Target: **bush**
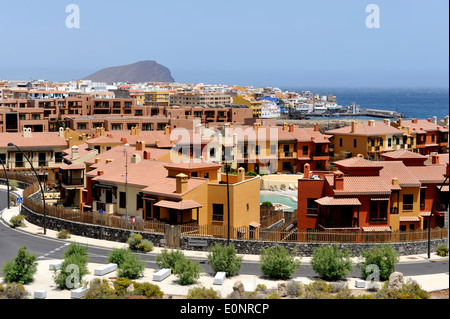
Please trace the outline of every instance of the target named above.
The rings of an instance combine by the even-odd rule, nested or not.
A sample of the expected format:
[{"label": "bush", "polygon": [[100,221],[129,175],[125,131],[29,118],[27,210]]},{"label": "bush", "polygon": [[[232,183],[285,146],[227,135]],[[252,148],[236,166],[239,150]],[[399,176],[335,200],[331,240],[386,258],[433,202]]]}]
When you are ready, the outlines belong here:
[{"label": "bush", "polygon": [[143,239],[143,238],[141,234],[134,233],[128,238],[127,242],[129,246],[129,249],[133,251],[140,251],[145,253],[153,250],[153,242],[152,244],[149,240]]},{"label": "bush", "polygon": [[278,279],[288,279],[291,275],[295,273],[300,264],[300,261],[296,260],[294,256],[290,254],[285,248],[279,245],[275,245],[277,246],[267,248],[263,248],[260,257],[260,266],[263,273],[271,278]]},{"label": "bush", "polygon": [[22,284],[13,283],[9,283],[5,286],[4,287],[1,283],[0,286],[0,299],[27,299],[30,297],[30,293],[26,290]]},{"label": "bush", "polygon": [[118,268],[117,273],[118,277],[125,277],[131,279],[136,279],[142,277],[145,267],[144,263],[142,262],[138,256],[130,255],[122,262]]},{"label": "bush", "polygon": [[11,261],[5,261],[2,271],[4,275],[4,281],[7,283],[28,284],[34,280],[34,275],[37,271],[37,264],[36,259],[37,259],[35,254],[32,255],[26,251],[26,246],[19,248],[17,256]]},{"label": "bush", "polygon": [[227,246],[223,246],[217,243],[215,246],[209,249],[208,262],[212,268],[216,272],[225,272],[227,277],[231,277],[237,275],[241,267],[242,263],[242,257],[237,255],[234,244],[231,244]]},{"label": "bush", "polygon": [[438,256],[443,257],[447,256],[449,253],[449,249],[445,244],[441,244],[436,247],[435,251]]},{"label": "bush", "polygon": [[70,232],[67,230],[64,229],[62,230],[61,231],[57,233],[57,237],[61,239],[69,239],[70,237]]},{"label": "bush", "polygon": [[19,214],[12,217],[11,216],[10,223],[11,223],[13,228],[22,227],[26,226],[25,225],[24,221],[26,216]]},{"label": "bush", "polygon": [[78,255],[82,256],[86,258],[86,264],[87,262],[88,257],[87,252],[87,247],[77,243],[73,242],[72,242],[65,251],[63,255],[63,258],[65,258],[69,257],[73,255]]},{"label": "bush", "polygon": [[403,284],[402,288],[397,290],[395,289],[387,289],[387,282],[375,295],[375,299],[427,299],[431,296],[426,291],[422,290],[420,286],[416,282],[412,281]]},{"label": "bush", "polygon": [[148,283],[149,282],[139,283],[133,282],[134,288],[135,289],[133,293],[133,295],[141,295],[147,297],[145,298],[160,299],[162,298],[164,294],[161,290],[159,286],[154,284]]},{"label": "bush", "polygon": [[260,205],[263,207],[269,207],[269,208],[273,207],[273,204],[269,201],[265,201]]},{"label": "bush", "polygon": [[335,281],[344,279],[347,274],[353,269],[351,258],[351,252],[347,249],[339,249],[338,245],[323,245],[320,247],[314,249],[313,256],[311,262],[313,270],[318,274],[321,279]]},{"label": "bush", "polygon": [[296,281],[291,280],[286,284],[286,288],[288,296],[292,296],[297,297],[301,294],[302,287],[300,283],[294,282]]},{"label": "bush", "polygon": [[54,276],[54,280],[59,289],[68,289],[79,288],[81,285],[83,276],[89,273],[87,269],[88,256],[80,253],[68,253],[64,258],[64,260],[59,270],[55,270]]},{"label": "bush", "polygon": [[211,288],[207,289],[206,287],[194,287],[189,289],[187,294],[186,299],[221,299],[221,298],[217,292]]},{"label": "bush", "polygon": [[385,244],[378,247],[373,247],[366,251],[362,251],[361,256],[365,259],[358,265],[361,269],[361,277],[366,278],[373,273],[368,265],[374,265],[378,266],[380,279],[381,281],[388,280],[390,275],[395,271],[395,266],[399,261],[399,256],[390,245]]},{"label": "bush", "polygon": [[246,176],[250,176],[255,177],[253,176],[258,176],[258,174],[257,173],[253,171],[250,171],[246,173]]},{"label": "bush", "polygon": [[83,296],[82,299],[117,299],[117,295],[115,289],[111,288],[109,284],[108,280],[102,279],[103,280],[97,279],[95,279],[90,282],[90,285],[88,289]]},{"label": "bush", "polygon": [[120,248],[115,248],[109,253],[108,257],[107,262],[117,264],[118,268],[120,268],[120,267],[127,258],[131,258],[129,257],[133,255],[132,254],[128,249]]},{"label": "bush", "polygon": [[132,283],[133,282],[129,279],[125,277],[121,277],[117,279],[113,282],[115,293],[119,296],[123,296],[127,293],[127,289]]},{"label": "bush", "polygon": [[181,250],[175,250],[169,251],[165,249],[160,253],[162,254],[157,255],[156,260],[157,263],[161,269],[164,268],[169,268],[173,271],[171,272],[174,273],[176,264],[186,258]]},{"label": "bush", "polygon": [[199,278],[201,271],[202,273],[202,269],[200,266],[197,262],[193,262],[191,259],[185,258],[176,263],[174,273],[179,279],[178,282],[182,285],[189,285],[195,283],[195,281]]}]

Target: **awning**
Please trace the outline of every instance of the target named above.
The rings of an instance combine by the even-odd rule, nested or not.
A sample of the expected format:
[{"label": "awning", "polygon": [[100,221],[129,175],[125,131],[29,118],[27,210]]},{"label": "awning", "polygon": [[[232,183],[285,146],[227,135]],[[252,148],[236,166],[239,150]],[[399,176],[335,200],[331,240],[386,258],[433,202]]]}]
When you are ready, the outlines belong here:
[{"label": "awning", "polygon": [[404,216],[399,218],[400,222],[419,222],[420,220],[421,219],[417,216]]},{"label": "awning", "polygon": [[362,227],[362,230],[365,232],[390,232],[391,230],[390,226],[368,226],[366,227]]},{"label": "awning", "polygon": [[249,224],[249,225],[255,228],[257,228],[261,226],[261,224],[254,221]]},{"label": "awning", "polygon": [[185,200],[177,202],[173,201],[166,200],[162,200],[157,203],[153,205],[156,206],[170,209],[181,210],[187,210],[196,208],[200,208],[203,206],[198,203],[192,200]]},{"label": "awning", "polygon": [[431,214],[431,212],[420,212],[420,216],[425,217],[429,217]]},{"label": "awning", "polygon": [[[449,185],[444,185],[441,190],[441,192],[449,192]],[[437,187],[439,191],[440,186],[437,186]]]},{"label": "awning", "polygon": [[71,165],[65,164],[63,164],[59,166],[60,169],[65,170],[76,170],[85,169],[85,168],[84,164],[69,164]]},{"label": "awning", "polygon": [[319,199],[315,200],[315,202],[323,206],[360,206],[361,202],[356,198],[340,198],[328,197],[324,197]]},{"label": "awning", "polygon": [[389,201],[389,198],[370,198],[371,201]]}]

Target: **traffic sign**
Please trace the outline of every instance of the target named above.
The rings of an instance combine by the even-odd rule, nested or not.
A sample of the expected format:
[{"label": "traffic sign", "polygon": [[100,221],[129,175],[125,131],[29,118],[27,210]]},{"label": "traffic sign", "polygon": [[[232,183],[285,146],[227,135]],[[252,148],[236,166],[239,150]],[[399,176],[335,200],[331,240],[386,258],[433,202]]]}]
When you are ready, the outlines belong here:
[{"label": "traffic sign", "polygon": [[135,225],[136,217],[132,217],[131,219],[133,224],[134,225]]},{"label": "traffic sign", "polygon": [[103,210],[101,208],[98,212],[98,213],[103,214]]},{"label": "traffic sign", "polygon": [[23,197],[16,197],[16,203],[18,204],[22,204],[23,202]]}]

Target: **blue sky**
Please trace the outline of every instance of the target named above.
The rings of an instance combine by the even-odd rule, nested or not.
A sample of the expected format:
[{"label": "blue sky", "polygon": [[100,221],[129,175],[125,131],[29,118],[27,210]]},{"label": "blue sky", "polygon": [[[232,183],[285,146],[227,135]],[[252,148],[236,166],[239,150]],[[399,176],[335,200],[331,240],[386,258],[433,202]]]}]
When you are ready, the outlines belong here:
[{"label": "blue sky", "polygon": [[[105,67],[127,64],[143,60],[154,60],[168,67],[176,81],[194,83],[198,82],[263,86],[313,87],[449,87],[449,2],[445,0],[282,0],[275,1],[259,0],[182,0],[160,1],[149,0],[105,1],[65,0],[31,1],[25,0],[9,1],[3,0],[0,11],[0,29],[2,36],[0,51],[0,78],[24,80],[42,78],[57,81],[78,79]],[[80,29],[66,28],[66,6],[73,3],[80,7]],[[375,3],[380,9],[380,28],[367,28],[365,23],[368,14],[365,7]]]}]

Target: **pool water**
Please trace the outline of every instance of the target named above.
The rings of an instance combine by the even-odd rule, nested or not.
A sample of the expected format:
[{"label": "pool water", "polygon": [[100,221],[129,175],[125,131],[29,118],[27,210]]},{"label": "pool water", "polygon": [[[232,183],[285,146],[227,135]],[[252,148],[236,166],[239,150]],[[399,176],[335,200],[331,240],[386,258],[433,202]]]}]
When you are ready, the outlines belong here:
[{"label": "pool water", "polygon": [[278,194],[271,194],[261,193],[260,196],[260,203],[262,203],[266,201],[268,201],[274,204],[275,203],[279,203],[291,207],[288,209],[285,210],[287,211],[293,211],[298,208],[297,207],[297,202],[292,199],[291,197],[285,196]]}]

